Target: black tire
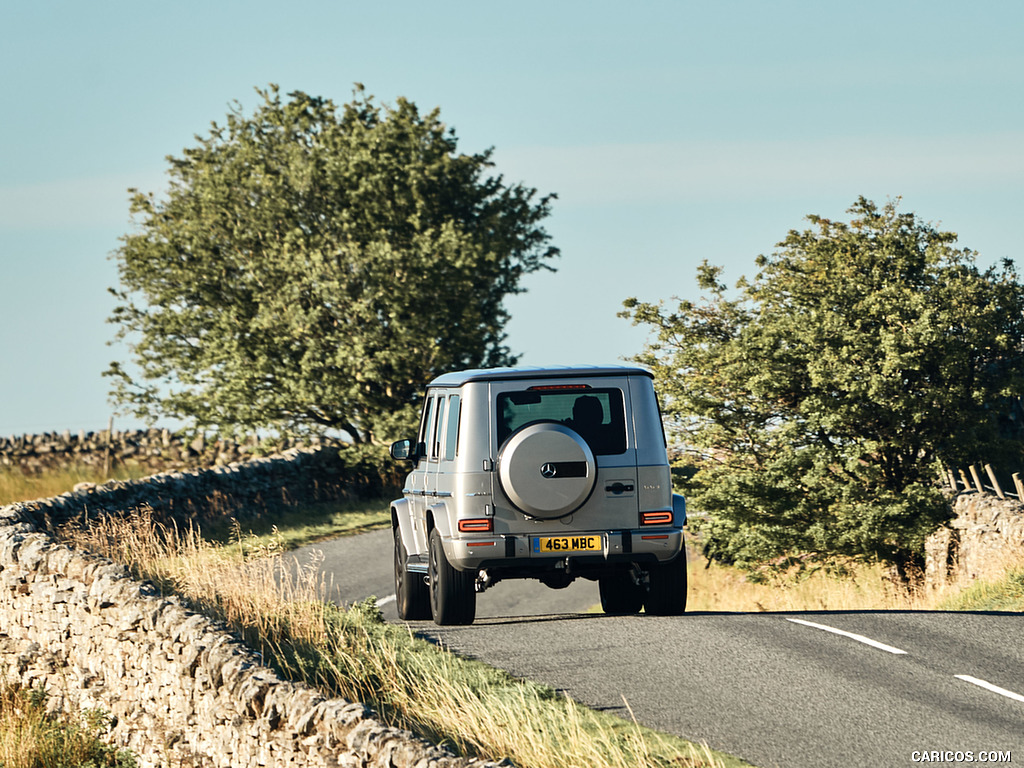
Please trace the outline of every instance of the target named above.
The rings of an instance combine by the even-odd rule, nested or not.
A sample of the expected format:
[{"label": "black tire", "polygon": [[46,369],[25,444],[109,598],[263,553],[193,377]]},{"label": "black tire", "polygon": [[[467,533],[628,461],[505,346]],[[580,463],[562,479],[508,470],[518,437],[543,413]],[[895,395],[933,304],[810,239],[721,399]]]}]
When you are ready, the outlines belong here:
[{"label": "black tire", "polygon": [[411,573],[406,570],[407,554],[400,532],[396,527],[394,531],[394,568],[396,603],[399,618],[403,620],[425,620],[431,617],[430,595],[425,579],[421,574]]},{"label": "black tire", "polygon": [[671,562],[652,566],[649,571],[649,590],[645,600],[645,612],[650,615],[667,616],[679,616],[685,612],[687,600],[687,579],[685,549]]},{"label": "black tire", "polygon": [[599,577],[599,590],[602,608],[606,614],[617,615],[635,614],[639,613],[644,603],[644,594],[642,586],[635,583],[629,571],[622,570],[610,572]]},{"label": "black tire", "polygon": [[476,599],[475,584],[475,573],[471,571],[459,571],[452,567],[445,556],[439,532],[433,528],[429,541],[429,582],[430,604],[434,622],[439,625],[465,625],[472,624],[475,618]]}]

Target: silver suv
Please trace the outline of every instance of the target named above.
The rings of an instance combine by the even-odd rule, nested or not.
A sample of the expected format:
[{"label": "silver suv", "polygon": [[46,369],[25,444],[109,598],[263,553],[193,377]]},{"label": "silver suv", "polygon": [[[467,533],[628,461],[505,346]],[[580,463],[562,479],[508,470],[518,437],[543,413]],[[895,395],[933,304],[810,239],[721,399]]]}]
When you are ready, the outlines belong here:
[{"label": "silver suv", "polygon": [[682,529],[686,519],[684,498],[672,493],[665,439],[650,373],[635,366],[477,369],[443,375],[428,384],[418,437],[391,444],[391,456],[414,463],[400,499],[391,503],[398,616],[408,620],[431,618],[438,624],[471,624],[475,618],[476,595],[507,578],[534,578],[553,588],[564,588],[578,577],[598,581],[602,607],[608,613],[682,614],[686,603],[686,568]]}]

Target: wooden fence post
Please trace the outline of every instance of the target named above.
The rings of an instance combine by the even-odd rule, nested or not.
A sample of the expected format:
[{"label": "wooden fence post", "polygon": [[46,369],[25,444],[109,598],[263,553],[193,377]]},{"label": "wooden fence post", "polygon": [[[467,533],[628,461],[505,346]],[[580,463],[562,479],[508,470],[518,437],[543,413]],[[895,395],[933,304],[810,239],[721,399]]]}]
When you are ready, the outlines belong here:
[{"label": "wooden fence post", "polygon": [[977,491],[981,494],[985,493],[984,487],[981,480],[978,472],[976,466],[972,464],[969,468],[971,474],[975,484]]},{"label": "wooden fence post", "polygon": [[945,478],[951,489],[954,493],[958,491],[958,485],[956,476],[954,471],[952,468],[946,467],[945,470]]},{"label": "wooden fence post", "polygon": [[959,469],[959,474],[965,490],[967,491],[971,490],[971,484],[968,479],[966,475],[962,469]]},{"label": "wooden fence post", "polygon": [[986,472],[991,481],[997,495],[1001,500],[1005,500],[1006,498],[998,482],[995,474],[990,464],[986,464],[985,467]]},{"label": "wooden fence post", "polygon": [[1012,476],[1019,500],[1024,502],[1024,484],[1021,480],[1020,473],[1014,473]]},{"label": "wooden fence post", "polygon": [[109,473],[110,469],[111,451],[113,424],[113,415],[111,415],[108,422],[108,426],[104,464],[104,480],[109,479],[110,475]]}]

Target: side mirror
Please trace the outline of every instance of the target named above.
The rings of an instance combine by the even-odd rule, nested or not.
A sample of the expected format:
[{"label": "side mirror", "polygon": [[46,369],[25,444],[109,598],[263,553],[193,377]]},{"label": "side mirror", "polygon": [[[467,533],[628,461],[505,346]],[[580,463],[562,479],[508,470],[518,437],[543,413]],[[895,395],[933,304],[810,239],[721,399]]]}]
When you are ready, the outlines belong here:
[{"label": "side mirror", "polygon": [[389,449],[389,452],[392,458],[398,460],[410,460],[413,449],[413,445],[412,441],[408,439],[404,439],[392,443]]},{"label": "side mirror", "polygon": [[407,460],[416,463],[425,453],[425,447],[423,443],[415,443],[411,440],[405,439],[392,443],[389,449],[391,457],[398,460]]}]

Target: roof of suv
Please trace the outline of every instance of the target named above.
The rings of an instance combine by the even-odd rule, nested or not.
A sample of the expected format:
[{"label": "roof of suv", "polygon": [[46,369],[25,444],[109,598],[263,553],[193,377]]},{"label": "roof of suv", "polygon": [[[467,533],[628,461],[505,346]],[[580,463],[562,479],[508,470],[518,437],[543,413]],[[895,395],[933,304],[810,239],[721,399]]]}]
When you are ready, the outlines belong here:
[{"label": "roof of suv", "polygon": [[513,367],[470,370],[446,373],[433,379],[427,386],[459,387],[468,382],[519,379],[556,378],[581,378],[634,375],[641,375],[653,378],[653,374],[648,370],[633,366],[608,365],[602,366],[579,366]]}]

